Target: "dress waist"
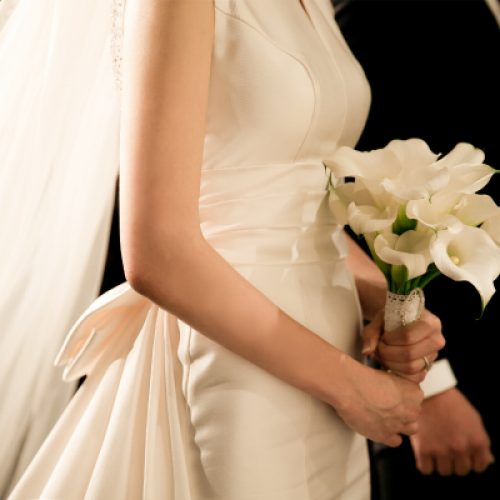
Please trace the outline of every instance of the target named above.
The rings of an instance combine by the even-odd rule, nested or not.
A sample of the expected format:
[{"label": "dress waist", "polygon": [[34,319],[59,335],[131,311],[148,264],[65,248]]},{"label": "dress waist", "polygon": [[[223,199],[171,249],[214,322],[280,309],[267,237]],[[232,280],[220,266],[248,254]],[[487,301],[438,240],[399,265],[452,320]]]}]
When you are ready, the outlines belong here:
[{"label": "dress waist", "polygon": [[347,246],[342,231],[342,226],[337,223],[328,205],[327,177],[322,162],[241,166],[202,171],[200,203],[200,214],[201,228],[205,238],[231,265],[259,264],[264,265],[307,263],[343,259],[347,254]]}]

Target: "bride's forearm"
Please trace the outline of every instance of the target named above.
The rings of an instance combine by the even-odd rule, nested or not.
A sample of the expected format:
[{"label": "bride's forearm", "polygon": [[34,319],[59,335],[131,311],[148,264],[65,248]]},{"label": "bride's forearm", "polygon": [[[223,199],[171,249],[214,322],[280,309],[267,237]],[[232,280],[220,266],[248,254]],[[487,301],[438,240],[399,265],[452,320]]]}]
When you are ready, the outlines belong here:
[{"label": "bride's forearm", "polygon": [[201,237],[185,237],[177,235],[143,245],[141,264],[136,261],[133,267],[125,256],[125,268],[136,267],[127,271],[127,278],[135,289],[209,338],[292,385],[336,407],[342,407],[349,384],[349,374],[356,369],[357,362],[323,340],[287,315],[236,271]]},{"label": "bride's forearm", "polygon": [[359,364],[289,317],[238,273],[205,241],[200,232],[199,212],[201,176],[206,136],[207,111],[215,27],[214,2],[149,2],[146,10],[140,0],[128,0],[123,47],[124,55],[122,104],[120,136],[120,215],[122,251],[128,280],[135,289],[209,338],[296,387],[337,406],[344,400],[342,393],[349,385],[346,366],[355,371]]}]

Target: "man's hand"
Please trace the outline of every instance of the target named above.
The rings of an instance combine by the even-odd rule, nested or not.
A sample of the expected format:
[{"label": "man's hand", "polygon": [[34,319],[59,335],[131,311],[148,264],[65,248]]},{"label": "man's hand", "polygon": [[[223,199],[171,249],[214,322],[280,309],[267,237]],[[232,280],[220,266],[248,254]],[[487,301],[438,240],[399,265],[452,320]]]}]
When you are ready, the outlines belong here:
[{"label": "man's hand", "polygon": [[454,474],[462,476],[469,474],[471,471],[482,472],[495,460],[490,449],[490,439],[483,425],[481,417],[477,411],[458,389],[453,388],[423,401],[419,428],[418,432],[410,438],[415,457],[418,470],[423,474],[427,475],[436,471],[443,476]]}]

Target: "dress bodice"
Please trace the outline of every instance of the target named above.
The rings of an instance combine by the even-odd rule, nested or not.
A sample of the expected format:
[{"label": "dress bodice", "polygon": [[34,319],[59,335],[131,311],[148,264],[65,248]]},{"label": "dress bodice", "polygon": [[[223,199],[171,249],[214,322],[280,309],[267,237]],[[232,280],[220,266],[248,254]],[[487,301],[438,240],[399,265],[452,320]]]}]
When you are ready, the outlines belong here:
[{"label": "dress bodice", "polygon": [[321,160],[332,153],[341,145],[354,146],[359,138],[368,114],[371,93],[361,68],[350,52],[335,23],[330,0],[304,0],[305,12],[298,0],[215,0],[215,35],[206,130],[205,149],[203,169],[227,167],[238,165],[285,163],[308,160]]},{"label": "dress bodice", "polygon": [[354,146],[362,131],[369,110],[370,92],[363,71],[348,49],[333,18],[333,10],[328,0],[304,0],[304,9],[298,0],[215,0],[215,37],[213,49],[200,198],[200,217],[203,234],[209,243],[232,264],[311,262],[343,258],[347,253],[347,247],[339,226],[328,208],[327,197],[327,179],[322,161],[342,145]]},{"label": "dress bodice", "polygon": [[[215,0],[215,32],[211,68],[200,191],[200,220],[203,233],[208,242],[232,264],[311,262],[343,258],[347,253],[346,243],[327,203],[327,178],[322,161],[341,146],[355,146],[364,127],[370,104],[370,90],[362,69],[348,48],[334,20],[334,11],[328,0],[293,0]],[[121,33],[125,0],[114,0],[112,23],[112,52],[117,88],[121,87]]]}]

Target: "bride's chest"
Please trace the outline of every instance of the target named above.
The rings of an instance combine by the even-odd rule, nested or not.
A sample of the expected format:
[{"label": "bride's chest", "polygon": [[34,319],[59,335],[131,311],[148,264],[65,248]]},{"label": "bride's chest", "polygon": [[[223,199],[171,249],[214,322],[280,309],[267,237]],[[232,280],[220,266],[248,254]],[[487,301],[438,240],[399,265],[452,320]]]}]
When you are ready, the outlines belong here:
[{"label": "bride's chest", "polygon": [[[369,88],[361,68],[348,49],[328,11],[316,2],[328,2],[328,0],[304,0],[307,14],[298,0],[215,0],[215,33],[206,141],[207,156],[219,165],[223,155],[227,161],[227,147],[237,141],[242,158],[231,158],[230,162],[244,161],[249,162],[272,161],[274,155],[277,161],[294,160],[331,153],[338,145],[356,142],[364,125],[369,105]],[[212,158],[221,147],[226,150],[220,158]]]}]

